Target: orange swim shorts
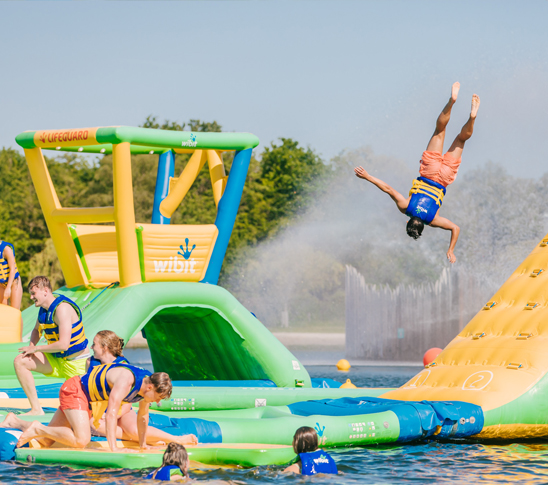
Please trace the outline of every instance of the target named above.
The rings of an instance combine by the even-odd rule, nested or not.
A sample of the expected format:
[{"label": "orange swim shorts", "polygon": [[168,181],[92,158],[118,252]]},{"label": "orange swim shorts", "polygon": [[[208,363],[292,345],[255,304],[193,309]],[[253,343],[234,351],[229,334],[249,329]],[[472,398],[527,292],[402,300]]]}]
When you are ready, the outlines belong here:
[{"label": "orange swim shorts", "polygon": [[456,159],[452,157],[447,153],[442,156],[441,152],[431,151],[423,151],[422,158],[420,164],[420,175],[446,187],[452,183],[453,183],[456,178],[459,167],[461,163],[461,158]]},{"label": "orange swim shorts", "polygon": [[74,376],[66,381],[61,388],[59,397],[60,403],[60,409],[64,412],[66,409],[88,411],[90,419],[92,415],[88,399],[82,388],[80,376]]}]

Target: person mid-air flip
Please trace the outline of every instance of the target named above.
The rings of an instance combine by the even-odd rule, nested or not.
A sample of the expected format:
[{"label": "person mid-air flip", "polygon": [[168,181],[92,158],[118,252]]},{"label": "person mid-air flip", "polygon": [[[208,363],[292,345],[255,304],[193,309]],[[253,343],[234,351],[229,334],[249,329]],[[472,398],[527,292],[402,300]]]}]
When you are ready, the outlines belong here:
[{"label": "person mid-air flip", "polygon": [[455,181],[461,161],[461,156],[465,142],[472,136],[474,124],[480,103],[480,98],[474,93],[472,100],[470,117],[457,136],[446,154],[442,156],[445,133],[445,129],[449,121],[452,107],[456,101],[461,84],[457,82],[452,85],[451,97],[437,119],[435,131],[420,161],[420,177],[413,181],[413,185],[407,198],[381,180],[372,176],[362,166],[355,168],[355,175],[372,183],[392,198],[400,211],[410,217],[407,226],[407,234],[417,240],[423,232],[424,224],[452,231],[447,257],[452,264],[456,261],[454,250],[460,231],[459,227],[449,220],[438,215],[448,185]]}]

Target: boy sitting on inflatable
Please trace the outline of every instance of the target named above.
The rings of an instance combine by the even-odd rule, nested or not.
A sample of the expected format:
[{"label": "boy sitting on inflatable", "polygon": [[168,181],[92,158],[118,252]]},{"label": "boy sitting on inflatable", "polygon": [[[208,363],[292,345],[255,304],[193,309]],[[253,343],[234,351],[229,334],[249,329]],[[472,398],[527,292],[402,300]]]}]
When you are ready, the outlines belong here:
[{"label": "boy sitting on inflatable", "polygon": [[446,154],[442,156],[445,133],[445,129],[449,121],[452,107],[456,101],[461,84],[457,82],[452,85],[451,97],[439,116],[437,120],[435,131],[420,162],[420,177],[414,181],[408,197],[406,198],[383,181],[374,177],[361,167],[355,168],[355,175],[372,183],[392,198],[400,211],[410,217],[407,226],[407,234],[414,239],[418,239],[422,233],[425,224],[451,231],[451,238],[447,256],[448,260],[453,264],[456,260],[454,250],[460,231],[459,227],[449,220],[438,215],[448,185],[454,182],[456,178],[465,142],[472,136],[474,124],[480,103],[479,97],[475,94],[473,96],[470,116]]},{"label": "boy sitting on inflatable", "polygon": [[[30,402],[31,410],[26,414],[33,415],[43,415],[44,413],[39,402],[32,371],[41,373],[47,376],[66,379],[85,374],[87,358],[91,355],[87,349],[88,343],[84,330],[81,310],[76,303],[66,297],[53,294],[51,284],[48,278],[44,276],[37,276],[30,281],[28,288],[31,299],[39,310],[37,321],[30,338],[30,344],[19,349],[20,354],[14,359],[14,366],[17,377]],[[37,345],[42,333],[48,345]]]}]

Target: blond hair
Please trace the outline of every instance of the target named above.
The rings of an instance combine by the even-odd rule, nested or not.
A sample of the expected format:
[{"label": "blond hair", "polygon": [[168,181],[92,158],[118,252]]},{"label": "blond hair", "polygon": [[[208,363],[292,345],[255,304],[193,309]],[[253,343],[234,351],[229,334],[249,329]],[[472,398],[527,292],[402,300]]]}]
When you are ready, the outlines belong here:
[{"label": "blond hair", "polygon": [[112,331],[108,330],[102,330],[97,333],[96,336],[99,337],[99,341],[100,345],[107,348],[107,349],[114,357],[118,357],[123,355],[124,339],[118,337],[116,333]]},{"label": "blond hair", "polygon": [[37,287],[40,289],[48,289],[53,292],[52,287],[50,281],[46,276],[36,276],[29,282],[27,288],[29,292],[33,287]]}]

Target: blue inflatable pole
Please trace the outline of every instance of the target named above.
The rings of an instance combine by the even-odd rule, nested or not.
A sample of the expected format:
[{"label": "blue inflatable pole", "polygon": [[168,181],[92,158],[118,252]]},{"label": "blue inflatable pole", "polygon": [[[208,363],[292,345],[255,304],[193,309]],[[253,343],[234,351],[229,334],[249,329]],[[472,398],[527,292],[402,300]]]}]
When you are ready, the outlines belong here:
[{"label": "blue inflatable pole", "polygon": [[229,174],[225,191],[219,203],[215,223],[219,232],[210,260],[207,271],[202,283],[217,284],[220,273],[239,207],[243,190],[249,167],[252,150],[252,148],[236,152]]},{"label": "blue inflatable pole", "polygon": [[169,179],[174,176],[174,153],[172,150],[168,150],[159,155],[157,175],[153,206],[152,221],[153,224],[170,224],[170,218],[167,218],[161,215],[159,208],[162,201],[167,197],[169,190]]}]

